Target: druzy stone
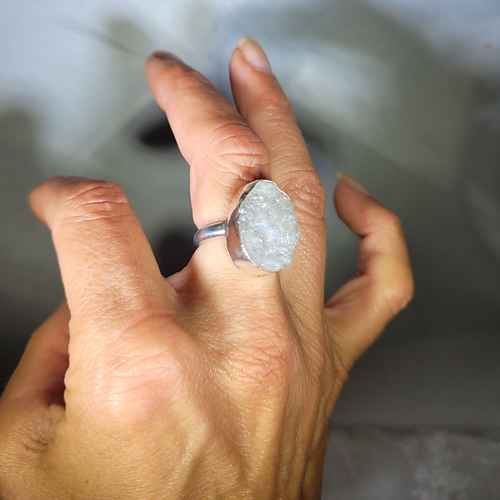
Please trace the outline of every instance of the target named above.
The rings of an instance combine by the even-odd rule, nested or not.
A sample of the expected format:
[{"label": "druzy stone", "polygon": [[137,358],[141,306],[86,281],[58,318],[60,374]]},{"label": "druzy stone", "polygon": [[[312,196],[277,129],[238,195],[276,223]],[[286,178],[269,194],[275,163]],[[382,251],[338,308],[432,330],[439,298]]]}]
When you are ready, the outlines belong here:
[{"label": "druzy stone", "polygon": [[300,235],[300,231],[293,204],[288,196],[271,181],[262,180],[256,183],[240,204],[238,212],[238,224],[242,246],[253,263],[263,270],[269,272],[280,271],[292,263]]}]

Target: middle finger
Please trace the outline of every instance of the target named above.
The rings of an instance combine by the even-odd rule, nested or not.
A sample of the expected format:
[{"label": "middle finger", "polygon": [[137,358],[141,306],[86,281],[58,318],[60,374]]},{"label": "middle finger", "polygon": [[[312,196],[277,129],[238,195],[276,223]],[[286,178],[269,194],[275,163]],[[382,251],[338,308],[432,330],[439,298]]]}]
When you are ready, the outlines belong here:
[{"label": "middle finger", "polygon": [[181,152],[191,166],[191,196],[194,221],[198,228],[214,223],[225,221],[232,202],[238,191],[248,182],[261,178],[268,178],[269,159],[266,147],[231,104],[219,94],[207,79],[170,54],[161,52],[155,54],[148,59],[146,66],[146,72],[151,89],[155,98],[167,115]]}]

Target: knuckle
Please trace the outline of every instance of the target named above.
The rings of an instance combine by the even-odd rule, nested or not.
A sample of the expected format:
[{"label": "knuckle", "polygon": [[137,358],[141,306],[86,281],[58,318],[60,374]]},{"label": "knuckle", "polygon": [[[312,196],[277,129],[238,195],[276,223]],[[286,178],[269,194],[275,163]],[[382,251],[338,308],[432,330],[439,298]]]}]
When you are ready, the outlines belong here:
[{"label": "knuckle", "polygon": [[412,299],[414,294],[414,285],[412,277],[405,277],[394,281],[386,290],[384,297],[385,303],[390,312],[392,317],[396,316],[401,310],[405,309]]},{"label": "knuckle", "polygon": [[[121,346],[122,353],[106,356],[103,361],[102,356],[89,354],[85,360],[85,376],[79,368],[70,369],[66,376],[67,389],[66,402],[77,412],[88,412],[88,408],[97,405],[98,409],[88,414],[94,424],[100,427],[112,427],[116,430],[133,427],[139,422],[151,421],[151,417],[160,413],[165,400],[169,398],[178,399],[186,383],[184,374],[188,372],[181,364],[180,357],[163,348],[152,348],[152,342],[128,340],[125,346]],[[106,384],[102,385],[102,380],[107,380]],[[149,332],[144,336],[149,337]]]},{"label": "knuckle", "polygon": [[348,371],[342,363],[337,363],[334,368],[333,370],[334,378],[334,383],[338,383],[341,387],[345,385],[345,384],[348,380],[349,376],[349,372]]},{"label": "knuckle", "polygon": [[414,282],[412,277],[408,277],[400,287],[400,310],[404,309],[412,300],[414,296]]},{"label": "knuckle", "polygon": [[247,179],[253,179],[255,169],[264,167],[269,164],[269,155],[267,149],[262,142],[250,131],[246,125],[240,123],[229,121],[225,117],[222,122],[214,127],[201,157],[203,158],[202,165],[210,165],[210,169],[214,164],[225,171],[233,172],[239,176]]},{"label": "knuckle", "polygon": [[110,181],[90,180],[85,180],[69,188],[66,193],[66,199],[60,214],[59,219],[64,222],[79,222],[100,220],[104,220],[113,223],[133,214],[132,208],[122,188],[118,185]]},{"label": "knuckle", "polygon": [[392,211],[386,208],[385,209],[385,214],[384,221],[386,226],[391,233],[396,234],[402,234],[403,232],[401,219]]},{"label": "knuckle", "polygon": [[316,225],[319,220],[323,220],[326,207],[326,198],[324,189],[318,176],[315,172],[302,165],[297,165],[296,169],[288,167],[286,174],[281,182],[279,182],[280,187],[289,195],[302,218],[301,222],[307,224]]}]

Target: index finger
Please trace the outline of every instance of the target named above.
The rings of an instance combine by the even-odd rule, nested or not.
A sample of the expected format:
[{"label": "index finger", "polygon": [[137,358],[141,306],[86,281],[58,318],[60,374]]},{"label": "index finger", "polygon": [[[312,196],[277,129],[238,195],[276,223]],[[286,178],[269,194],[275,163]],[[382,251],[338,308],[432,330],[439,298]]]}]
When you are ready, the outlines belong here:
[{"label": "index finger", "polygon": [[120,186],[111,182],[72,177],[58,177],[47,181],[32,192],[30,202],[35,213],[51,230],[71,315],[73,331],[89,331],[105,342],[128,326],[127,322],[137,321],[138,317],[165,310],[165,299],[175,293],[162,277],[152,251],[138,219]]}]

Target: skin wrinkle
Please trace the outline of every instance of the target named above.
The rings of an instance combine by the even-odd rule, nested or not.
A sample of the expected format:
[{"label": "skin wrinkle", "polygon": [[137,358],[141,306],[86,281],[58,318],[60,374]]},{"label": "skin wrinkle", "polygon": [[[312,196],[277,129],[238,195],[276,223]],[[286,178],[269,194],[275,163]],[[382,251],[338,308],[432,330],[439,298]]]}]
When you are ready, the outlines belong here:
[{"label": "skin wrinkle", "polygon": [[295,135],[287,130],[291,120],[284,118],[280,120],[273,119],[271,120],[263,120],[269,127],[275,130],[279,130],[279,138],[273,144],[269,151],[272,155],[274,159],[279,160],[279,157],[288,158],[300,155],[304,155],[305,160],[308,156],[307,146],[303,151],[301,147],[298,152],[290,152],[289,144],[296,142],[297,138]]},{"label": "skin wrinkle", "polygon": [[254,346],[243,345],[227,354],[232,371],[237,367],[238,373],[236,380],[241,379],[241,387],[247,387],[247,383],[251,385],[252,389],[265,389],[274,385],[270,381],[279,381],[278,386],[288,379],[288,369],[293,370],[292,366],[295,364],[296,354],[292,354],[295,350],[288,345],[288,341],[284,341],[281,346],[276,344]]},{"label": "skin wrinkle", "polygon": [[[66,197],[67,203],[69,203],[80,196],[92,191],[104,188],[110,188],[118,190],[122,190],[120,186],[109,181],[103,180],[92,180],[81,177],[75,177],[55,176],[52,181],[59,181],[59,185],[53,187],[56,189],[64,190],[68,188],[76,189],[76,192]],[[80,187],[80,190],[75,188]]]},{"label": "skin wrinkle", "polygon": [[[136,271],[145,267],[136,259],[130,259],[126,268],[122,265],[112,256],[108,258],[99,258],[100,270],[94,269],[95,263],[89,258],[83,270],[88,270],[86,273],[92,281],[97,280],[99,292],[105,295],[115,296],[116,298],[127,302],[136,299],[138,304],[142,307],[143,302],[149,297],[163,297],[153,286],[149,287],[144,287],[144,280],[137,276]],[[102,266],[109,268],[109,276],[102,275]],[[110,291],[118,292],[111,295]],[[85,286],[83,283],[76,286]],[[116,280],[117,276],[119,276],[120,280]],[[122,253],[120,248],[118,253]]]},{"label": "skin wrinkle", "polygon": [[[297,171],[288,172],[285,180],[276,179],[278,184],[290,197],[294,203],[297,213],[297,217],[302,216],[300,222],[304,223],[307,219],[311,218],[316,221],[315,224],[319,221],[323,223],[326,206],[326,199],[323,188],[319,181],[308,171],[301,171],[301,175],[297,175]],[[306,174],[314,183],[308,182],[303,178]]]},{"label": "skin wrinkle", "polygon": [[[109,199],[93,199],[87,200],[78,205],[73,206],[72,208],[76,209],[91,205],[103,203],[103,204],[108,203],[115,205],[123,204],[131,207],[129,200],[114,200],[107,198]],[[69,198],[66,206],[71,206],[73,200],[84,195],[80,192],[79,194]],[[102,189],[96,187],[92,190],[87,191],[83,194],[87,194],[93,190]]]},{"label": "skin wrinkle", "polygon": [[[153,384],[163,386],[166,382],[162,380],[164,373],[164,363],[154,363],[155,356],[151,355],[147,357],[129,356],[115,362],[112,366],[108,367],[99,374],[99,379],[106,380],[113,389],[112,392],[106,392],[106,398],[101,399],[104,407],[113,409],[112,414],[116,416],[116,409],[123,406],[129,409],[133,406],[137,406],[137,401],[150,402],[158,398],[153,398],[152,395],[156,396],[158,391],[152,391]],[[175,390],[177,379],[173,380],[170,377],[168,382],[169,392]],[[143,378],[144,371],[143,366],[147,364],[148,368],[148,378]],[[131,416],[129,411],[126,412],[127,418]],[[157,353],[156,357],[160,357],[161,353]]]},{"label": "skin wrinkle", "polygon": [[77,222],[94,222],[98,220],[105,221],[107,225],[103,237],[111,239],[108,233],[109,229],[109,222],[123,225],[128,218],[134,223],[137,219],[134,212],[122,189],[112,183],[104,182],[98,182],[97,187],[94,181],[87,181],[82,184],[91,184],[87,189],[80,187],[76,193],[67,195],[67,199],[65,207],[69,214],[64,211],[54,218],[53,225],[54,232],[59,227],[70,226]]},{"label": "skin wrinkle", "polygon": [[[248,156],[252,157],[253,156],[263,156],[267,157],[269,155],[259,152],[255,152],[251,151],[245,152],[241,152],[236,150],[231,152],[227,154],[229,154],[236,157],[241,156],[247,157]],[[258,165],[266,165],[270,162],[267,161],[258,163]],[[250,143],[260,144],[260,141],[250,141]]]},{"label": "skin wrinkle", "polygon": [[74,184],[73,189],[75,192],[66,196],[66,206],[71,206],[75,202],[73,201],[87,197],[91,192],[92,196],[98,196],[88,200],[82,201],[82,203],[75,206],[77,208],[90,202],[99,202],[101,197],[115,195],[116,199],[105,199],[102,201],[120,202],[130,205],[122,188],[118,185],[109,181],[87,180],[83,180]]},{"label": "skin wrinkle", "polygon": [[[258,100],[259,114],[261,119],[268,124],[272,128],[273,124],[279,122],[286,120],[289,120],[296,124],[291,105],[284,95],[275,77],[271,76],[265,83],[272,83],[268,86],[264,85]],[[287,126],[286,131],[292,131]]]},{"label": "skin wrinkle", "polygon": [[[253,180],[253,176],[249,175],[245,177],[244,175],[239,175],[241,176],[230,178],[220,184],[222,187],[233,192],[235,192],[245,184]],[[225,167],[216,163],[212,163],[207,171],[206,175],[204,177],[212,180],[216,180],[217,173],[225,172]],[[227,218],[228,207],[230,206],[233,200],[227,197],[226,196],[223,206],[220,207],[220,215],[218,220],[226,220]]]},{"label": "skin wrinkle", "polygon": [[409,287],[405,290],[398,282],[387,287],[385,293],[381,296],[392,317],[395,317],[401,310],[405,308],[412,299],[413,295],[413,287]]},{"label": "skin wrinkle", "polygon": [[[86,215],[76,216],[78,215],[68,216],[63,216],[59,219],[54,221],[54,230],[65,226],[72,227],[76,224],[97,221],[103,221],[118,224],[122,224],[125,218],[131,218],[135,223],[135,214],[122,214],[110,213],[107,215],[103,215],[112,211],[109,208],[102,211],[104,214]],[[112,236],[103,231],[103,238],[113,240]]]},{"label": "skin wrinkle", "polygon": [[[207,451],[200,456],[210,456],[210,449],[216,447],[220,449],[216,453],[220,456],[219,460],[226,461],[230,460],[236,464],[241,461],[242,457],[235,445],[238,441],[238,439],[234,439],[238,434],[227,432],[231,430],[229,429],[221,427],[223,422],[219,417],[221,416],[217,414],[217,418],[212,419],[212,424],[223,431],[223,435],[228,437],[224,441],[222,447],[217,446],[217,442],[210,437],[216,435],[214,427],[212,431],[210,435],[209,433],[210,439],[205,440],[204,450]],[[216,398],[209,398],[209,411],[213,411],[213,409],[210,405],[210,401],[219,398],[219,392]],[[240,457],[236,462],[230,458],[233,456]],[[229,411],[231,412],[236,409],[231,407]],[[231,474],[228,475],[228,480],[231,480]],[[229,435],[233,435],[233,439],[229,439]],[[208,465],[209,468],[211,464],[204,464],[204,466]]]},{"label": "skin wrinkle", "polygon": [[[261,144],[261,149],[266,150],[262,142],[256,138],[254,138],[254,133],[246,123],[241,121],[240,117],[231,117],[221,113],[221,123],[212,127],[205,147],[202,152],[201,156],[203,156],[207,149],[217,146],[226,142],[233,142],[238,143],[241,137],[241,144],[246,144],[249,140],[254,143]],[[238,133],[231,129],[243,129],[243,131]],[[226,132],[228,128],[230,131]]]},{"label": "skin wrinkle", "polygon": [[[311,353],[310,349],[308,349],[307,356],[304,357],[304,362],[309,366],[309,370],[303,370],[304,374],[299,376],[300,379],[305,381],[304,387],[306,384],[310,387],[319,387],[323,386],[323,377],[320,376],[320,371],[318,370],[317,357],[314,358],[316,362],[312,362]],[[325,409],[326,405],[326,399],[322,398],[319,405],[314,403],[311,407],[318,408],[316,415],[321,414],[321,411]],[[311,394],[310,390],[305,389],[307,392],[303,394],[299,400],[306,400],[309,394]],[[324,355],[324,351],[322,348],[320,351],[322,355],[323,362],[323,366],[326,361],[326,357]],[[314,448],[318,444],[311,443],[308,453],[312,453],[310,450]],[[318,373],[317,378],[310,378],[310,374],[316,372]],[[289,455],[294,457],[299,455],[293,450]],[[327,419],[325,419],[324,425],[327,426]],[[319,427],[321,433],[325,432]],[[303,475],[305,472],[305,467],[302,471]],[[300,442],[296,447],[301,447]],[[294,439],[289,441],[293,443]],[[326,393],[329,394],[328,390]],[[309,376],[306,374],[309,373]],[[326,329],[322,331],[326,331]],[[290,402],[287,404],[291,404]]]},{"label": "skin wrinkle", "polygon": [[[220,171],[225,172],[230,172],[240,178],[244,177],[245,180],[252,177],[249,175],[242,174],[241,169],[245,172],[247,171],[254,174],[253,170],[262,170],[268,167],[268,163],[266,158],[260,162],[253,159],[259,157],[260,159],[263,155],[258,153],[248,154],[243,152],[235,155],[233,152],[223,152],[211,157],[207,157],[207,162],[211,161],[217,165],[225,167]],[[249,158],[252,161],[244,161]]]},{"label": "skin wrinkle", "polygon": [[[170,417],[170,412],[164,399],[170,401],[172,405],[180,405],[186,399],[181,396],[185,391],[185,384],[181,378],[169,376],[168,381],[161,367],[151,368],[148,372],[148,378],[144,377],[143,367],[147,361],[134,359],[137,366],[137,374],[128,376],[116,374],[116,369],[112,368],[103,372],[101,379],[106,379],[110,390],[105,391],[97,387],[91,392],[85,393],[85,399],[91,398],[99,400],[99,411],[91,410],[92,419],[95,425],[104,430],[108,429],[127,434],[132,429],[138,432],[140,428],[147,429],[159,419]],[[127,370],[131,372],[134,368],[134,364],[127,363]],[[195,410],[199,415],[199,409]],[[170,374],[173,369],[169,369]]]},{"label": "skin wrinkle", "polygon": [[292,401],[288,400],[283,414],[281,440],[279,448],[282,452],[278,454],[278,461],[277,474],[280,479],[277,484],[282,486],[279,490],[279,498],[286,498],[286,490],[288,485],[300,482],[303,475],[304,466],[298,457],[302,456],[301,444],[298,431],[291,437],[286,431],[287,428],[300,429],[301,426],[298,423],[302,416],[300,411],[288,411]]},{"label": "skin wrinkle", "polygon": [[[250,162],[240,163],[234,164],[232,161],[225,164],[225,170],[240,176],[242,175],[241,168],[244,168],[243,172],[249,169],[260,166],[269,164],[269,159],[267,151],[263,144],[244,134],[231,133],[226,137],[213,143],[213,139],[208,141],[206,146],[199,156],[203,158],[201,164],[208,164],[216,158],[232,158],[234,151],[238,150],[238,155],[235,157],[242,157],[250,159]],[[232,123],[226,123],[225,127],[233,128],[236,125]],[[229,144],[229,147],[221,148],[225,144]],[[261,161],[255,161],[254,158],[261,158]],[[260,147],[251,145],[260,144]]]},{"label": "skin wrinkle", "polygon": [[[288,369],[286,363],[291,359],[295,359],[296,355],[291,353],[295,351],[295,347],[290,351],[291,346],[287,340],[280,341],[281,346],[275,342],[266,338],[267,343],[263,344],[250,346],[243,340],[237,344],[233,344],[227,349],[222,350],[218,349],[219,362],[227,367],[223,371],[229,376],[236,369],[239,376],[235,379],[233,374],[231,386],[238,380],[237,386],[245,389],[249,384],[253,387],[258,387],[263,389],[267,389],[269,379],[279,375],[284,370]],[[274,366],[277,362],[280,366]],[[285,380],[285,376],[280,377]]]},{"label": "skin wrinkle", "polygon": [[[170,315],[163,312],[150,313],[135,320],[131,324],[130,320],[125,321],[128,324],[119,325],[112,334],[102,335],[96,334],[92,336],[93,338],[89,339],[89,349],[96,352],[91,356],[103,357],[104,353],[108,352],[108,356],[114,357],[116,352],[125,348],[128,342],[134,342],[134,348],[138,349],[140,345],[141,331],[145,331],[149,338],[156,330],[160,331],[167,325],[170,319]],[[168,335],[171,345],[175,337],[171,327]],[[87,328],[91,325],[81,325]],[[95,338],[99,339],[97,344]],[[75,338],[75,332],[72,337]],[[117,344],[116,348],[113,346]]]},{"label": "skin wrinkle", "polygon": [[[244,169],[244,170],[238,173],[236,169],[233,171],[228,168],[229,164],[235,165],[235,162],[221,162],[215,158],[211,158],[201,165],[200,166],[200,170],[205,165],[206,172],[205,177],[207,176],[214,181],[217,177],[217,175],[231,173],[235,177],[229,177],[228,180],[221,184],[222,186],[234,188],[235,185],[239,183],[241,188],[244,183],[250,182],[255,179],[256,172],[253,170],[261,171],[258,164],[250,166],[247,164],[240,164],[240,167]],[[220,158],[226,158],[226,155],[219,155]],[[234,200],[227,199],[228,204]]]}]

